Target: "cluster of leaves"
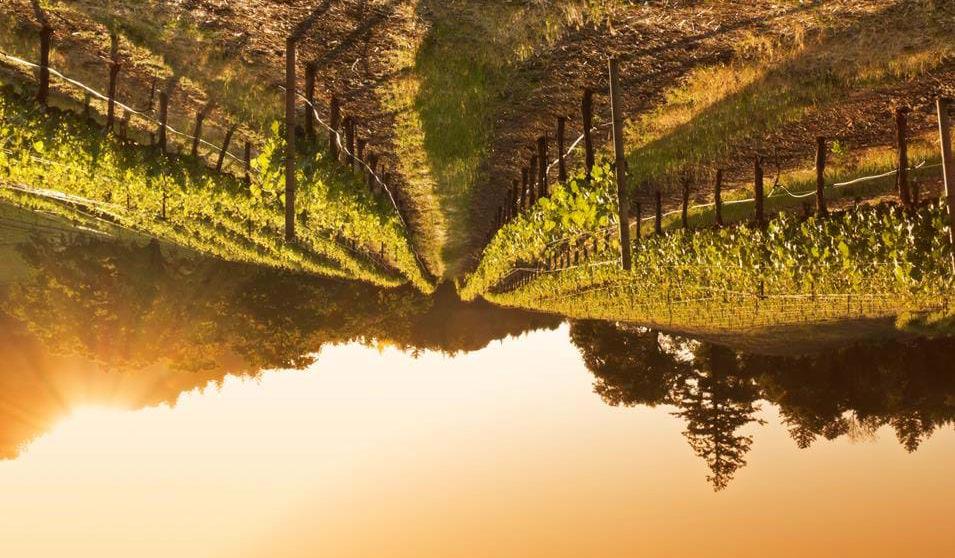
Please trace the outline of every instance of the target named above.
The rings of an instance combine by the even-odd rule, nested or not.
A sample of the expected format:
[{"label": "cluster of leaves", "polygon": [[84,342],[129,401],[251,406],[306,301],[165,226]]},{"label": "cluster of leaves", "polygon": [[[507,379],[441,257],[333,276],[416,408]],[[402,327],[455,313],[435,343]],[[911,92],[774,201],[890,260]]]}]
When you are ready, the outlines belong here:
[{"label": "cluster of leaves", "polygon": [[249,187],[239,178],[212,172],[196,158],[168,155],[115,138],[73,114],[54,110],[44,113],[17,95],[4,91],[0,97],[0,179],[9,184],[54,191],[53,196],[0,188],[0,197],[21,206],[72,216],[78,209],[127,227],[221,258],[334,277],[359,279],[383,286],[395,286],[403,280],[367,255],[387,251],[385,258],[408,275],[417,286],[426,285],[415,263],[400,222],[394,212],[354,193],[362,191],[357,177],[335,176],[320,156],[305,158],[299,170],[304,211],[300,216],[298,242],[285,243],[281,233],[284,222],[282,176],[274,171],[280,166],[282,144],[273,138],[253,163],[256,176]]},{"label": "cluster of leaves", "polygon": [[467,277],[461,291],[461,296],[468,301],[485,293],[521,263],[540,261],[552,247],[560,244],[561,240],[589,235],[597,235],[599,231],[615,224],[617,219],[615,187],[609,165],[599,165],[594,167],[589,183],[583,172],[570,179],[567,184],[555,184],[549,197],[539,199],[534,206],[501,228],[484,250],[481,261],[475,271]]}]

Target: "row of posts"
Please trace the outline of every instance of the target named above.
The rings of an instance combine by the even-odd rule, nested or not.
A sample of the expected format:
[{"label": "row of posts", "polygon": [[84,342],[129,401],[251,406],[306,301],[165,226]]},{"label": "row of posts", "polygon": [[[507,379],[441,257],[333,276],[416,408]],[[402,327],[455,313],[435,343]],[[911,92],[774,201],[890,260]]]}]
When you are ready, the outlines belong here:
[{"label": "row of posts", "polygon": [[[534,205],[537,199],[548,196],[547,169],[547,135],[542,135],[537,142],[537,151],[530,158],[530,163],[522,168],[520,182],[515,178],[507,194],[506,203],[499,207],[495,224],[497,229]],[[618,59],[611,59],[608,66],[613,133],[614,163],[618,200],[618,223],[629,223],[631,211],[627,184],[625,152],[623,141],[623,111]],[[938,119],[946,203],[948,207],[950,240],[952,248],[952,269],[955,274],[955,171],[952,160],[950,121],[951,101],[939,96],[936,107]],[[911,211],[917,203],[917,192],[913,192],[908,180],[907,129],[907,109],[899,108],[896,112],[897,152],[897,188],[901,205]],[[819,135],[816,139],[815,153],[816,182],[815,195],[815,212],[818,217],[829,214],[825,194],[825,175],[828,145],[827,138]],[[593,90],[586,89],[582,101],[583,133],[587,181],[594,165],[593,131]],[[754,222],[757,227],[764,227],[767,223],[765,207],[764,156],[756,154],[753,161],[754,183]],[[557,123],[558,165],[559,182],[564,183],[567,179],[564,145],[565,117],[559,117]],[[630,226],[619,226],[620,252],[622,267],[628,271],[632,264]],[[718,228],[724,225],[722,191],[723,171],[717,168],[715,175],[714,192],[715,223]],[[685,173],[682,178],[682,192],[681,223],[684,228],[689,228],[690,177]],[[655,210],[654,229],[657,234],[662,234],[662,194],[657,188],[653,193]],[[642,208],[639,201],[636,205],[636,240],[641,234]],[[546,263],[548,269],[554,269],[555,263],[549,258]],[[569,265],[569,254],[562,263]]]}]

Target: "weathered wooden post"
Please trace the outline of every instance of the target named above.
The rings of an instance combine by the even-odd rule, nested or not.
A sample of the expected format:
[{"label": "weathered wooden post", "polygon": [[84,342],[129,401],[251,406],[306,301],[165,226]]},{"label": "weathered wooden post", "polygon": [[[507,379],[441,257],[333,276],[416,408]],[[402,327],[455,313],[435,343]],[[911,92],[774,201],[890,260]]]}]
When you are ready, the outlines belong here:
[{"label": "weathered wooden post", "polygon": [[654,225],[655,234],[659,236],[663,234],[662,225],[662,194],[659,188],[657,188],[654,193],[655,201],[655,227]]},{"label": "weathered wooden post", "polygon": [[164,87],[163,90],[159,92],[159,127],[157,131],[157,143],[161,152],[166,152],[167,127],[168,107],[169,97],[168,93]]},{"label": "weathered wooden post", "polygon": [[251,185],[251,144],[250,140],[245,142],[244,157],[244,180],[247,190]]},{"label": "weathered wooden post", "polygon": [[373,192],[375,191],[376,177],[376,170],[378,162],[378,155],[374,153],[369,152],[367,159],[368,168],[367,179],[369,189]]},{"label": "weathered wooden post", "polygon": [[520,204],[522,212],[529,207],[529,193],[528,189],[529,185],[529,167],[522,167],[521,174],[521,187]]},{"label": "weathered wooden post", "polygon": [[588,88],[584,90],[582,102],[582,120],[584,141],[585,157],[585,165],[586,179],[589,183],[592,178],[592,169],[595,163],[594,148],[592,136],[593,118],[593,91]]},{"label": "weathered wooden post", "polygon": [[329,147],[331,158],[337,162],[339,159],[339,145],[340,141],[338,132],[341,122],[341,112],[339,99],[337,95],[333,95],[330,102],[329,133]]},{"label": "weathered wooden post", "polygon": [[296,170],[295,157],[296,143],[295,139],[296,83],[295,54],[296,46],[295,39],[290,36],[286,42],[286,90],[285,107],[286,141],[285,174],[285,241],[291,241],[295,239],[295,216]]},{"label": "weathered wooden post", "polygon": [[364,153],[367,142],[365,139],[356,138],[356,152],[355,156],[356,162],[356,170],[361,171],[361,164],[364,160]]},{"label": "weathered wooden post", "polygon": [[690,191],[690,181],[688,173],[684,173],[681,177],[681,197],[682,201],[681,214],[681,224],[683,229],[689,229],[688,215]]},{"label": "weathered wooden post", "polygon": [[512,219],[520,214],[520,207],[519,203],[520,199],[520,183],[518,179],[512,179],[511,194],[510,200],[511,214]]},{"label": "weathered wooden post", "polygon": [[227,153],[230,143],[238,124],[234,124],[228,128],[224,138],[223,144],[219,153],[216,165],[216,172],[222,172],[225,157]]},{"label": "weathered wooden post", "polygon": [[558,182],[562,184],[566,183],[568,179],[566,167],[565,154],[565,138],[566,118],[562,116],[557,118],[557,138],[558,160]]},{"label": "weathered wooden post", "polygon": [[722,169],[717,169],[716,172],[714,188],[714,198],[715,220],[716,227],[722,227],[724,223],[722,213],[723,206],[721,193],[722,185]]},{"label": "weathered wooden post", "polygon": [[355,122],[353,116],[346,116],[344,122],[346,146],[345,144],[346,151],[345,162],[349,168],[353,169],[355,165]]},{"label": "weathered wooden post", "polygon": [[210,102],[197,111],[193,134],[193,139],[190,152],[192,157],[198,157],[198,147],[201,141],[202,130],[204,121],[208,113],[212,107],[212,103]]},{"label": "weathered wooden post", "polygon": [[825,193],[825,173],[827,149],[827,141],[825,137],[819,135],[816,139],[816,212],[818,216],[823,216],[828,213],[826,204]]},{"label": "weathered wooden post", "polygon": [[764,197],[764,177],[762,163],[762,157],[758,154],[754,156],[754,176],[755,222],[758,227],[762,228],[765,224]]},{"label": "weathered wooden post", "polygon": [[638,201],[635,205],[635,214],[636,218],[635,227],[635,241],[638,245],[641,239],[642,233],[642,203]]},{"label": "weathered wooden post", "polygon": [[911,199],[908,181],[907,129],[907,118],[908,108],[899,106],[896,110],[896,121],[898,166],[897,171],[897,187],[901,203],[907,209],[911,209]]},{"label": "weathered wooden post", "polygon": [[936,100],[939,126],[941,154],[943,167],[943,174],[945,193],[948,209],[950,244],[952,248],[952,272],[955,273],[955,163],[952,156],[950,121],[949,111],[952,103],[947,99],[940,97]]},{"label": "weathered wooden post", "polygon": [[623,269],[629,271],[631,267],[631,254],[629,220],[629,195],[626,182],[626,164],[623,139],[623,110],[619,71],[619,61],[613,57],[609,62],[610,89],[613,130],[613,138],[615,154],[615,171],[618,199],[618,223],[621,246],[621,254]]},{"label": "weathered wooden post", "polygon": [[115,32],[110,34],[110,39],[111,43],[110,50],[110,56],[111,60],[110,64],[109,75],[106,131],[111,133],[113,131],[115,116],[115,100],[118,75],[120,70],[120,66],[118,50],[118,37]]},{"label": "weathered wooden post", "polygon": [[537,154],[531,156],[529,167],[530,171],[529,182],[529,200],[530,206],[534,205],[539,197],[539,193],[536,186],[538,181],[537,176],[538,165],[537,160]]},{"label": "weathered wooden post", "polygon": [[[39,70],[39,86],[37,96],[37,101],[41,106],[45,108],[48,102],[49,88],[49,56],[50,54],[53,30],[43,14],[41,21],[41,34],[40,47]],[[38,18],[42,13],[38,9]]]},{"label": "weathered wooden post", "polygon": [[131,111],[124,109],[122,118],[120,122],[119,131],[119,137],[123,139],[127,138],[130,119],[131,117]]},{"label": "weathered wooden post", "polygon": [[539,166],[538,171],[538,187],[539,197],[543,198],[548,196],[548,182],[547,177],[548,155],[547,136],[545,135],[538,138],[537,144],[538,152],[538,162]]},{"label": "weathered wooden post", "polygon": [[314,143],[316,135],[315,136],[314,98],[315,80],[317,68],[314,61],[307,64],[305,70],[305,95],[306,99],[305,118],[305,130],[307,139],[310,143]]}]

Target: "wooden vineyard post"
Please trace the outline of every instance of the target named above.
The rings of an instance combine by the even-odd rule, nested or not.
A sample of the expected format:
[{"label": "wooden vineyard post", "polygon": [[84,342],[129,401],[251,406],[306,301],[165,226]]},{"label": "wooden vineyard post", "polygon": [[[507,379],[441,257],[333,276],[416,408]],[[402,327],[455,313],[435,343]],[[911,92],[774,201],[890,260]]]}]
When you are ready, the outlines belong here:
[{"label": "wooden vineyard post", "polygon": [[714,195],[715,225],[719,228],[723,226],[723,221],[722,210],[723,206],[721,193],[722,185],[722,169],[717,169],[715,178]]},{"label": "wooden vineyard post", "polygon": [[952,249],[952,272],[955,273],[955,163],[952,156],[951,136],[949,110],[951,105],[949,100],[940,97],[936,100],[939,125],[940,141],[943,170],[943,176],[945,189],[944,191],[948,209],[950,245]]},{"label": "wooden vineyard post", "polygon": [[585,171],[586,181],[590,182],[592,178],[592,168],[595,163],[594,148],[592,136],[593,118],[593,91],[589,88],[584,90],[582,102],[582,119],[584,143],[585,155]]},{"label": "wooden vineyard post", "polygon": [[106,130],[109,134],[113,131],[115,116],[115,100],[118,76],[120,69],[118,50],[118,46],[119,42],[116,33],[110,33],[110,40],[111,41],[110,54],[111,60],[110,65],[108,91],[107,116]]},{"label": "wooden vineyard post", "polygon": [[337,95],[333,95],[330,102],[329,133],[329,150],[332,160],[339,161],[339,138],[338,131],[340,126],[341,114],[339,100]]},{"label": "wooden vineyard post", "polygon": [[528,199],[529,195],[528,189],[529,183],[529,167],[523,167],[521,171],[522,178],[521,179],[521,187],[520,202],[521,210],[523,211],[529,207]]},{"label": "wooden vineyard post", "polygon": [[544,198],[548,196],[547,166],[548,166],[548,155],[547,136],[545,135],[538,138],[537,144],[538,152],[538,161],[539,165],[538,174],[538,194],[539,198]]},{"label": "wooden vineyard post", "polygon": [[48,102],[49,88],[49,58],[52,40],[53,30],[47,21],[44,15],[41,21],[42,28],[41,29],[40,54],[39,63],[39,86],[37,96],[37,101],[42,107],[46,108]]},{"label": "wooden vineyard post", "polygon": [[305,74],[305,95],[306,99],[305,116],[305,128],[306,136],[309,142],[315,142],[315,134],[314,101],[315,79],[317,66],[313,62],[306,65]]},{"label": "wooden vineyard post", "polygon": [[566,118],[562,116],[557,118],[557,138],[558,160],[558,182],[562,184],[566,183],[568,178],[567,176],[565,156],[565,138]]},{"label": "wooden vineyard post", "polygon": [[635,205],[635,243],[639,244],[641,240],[642,232],[642,205],[639,201]]},{"label": "wooden vineyard post", "polygon": [[627,271],[631,270],[631,254],[629,220],[629,198],[626,181],[626,164],[623,139],[623,111],[619,72],[619,61],[613,57],[609,62],[610,91],[613,129],[613,137],[615,156],[615,171],[618,199],[618,224],[621,246],[621,254],[623,269]]},{"label": "wooden vineyard post", "polygon": [[244,181],[248,190],[251,185],[251,142],[247,141],[245,142],[244,157]]},{"label": "wooden vineyard post", "polygon": [[345,144],[346,151],[345,160],[346,166],[353,169],[355,165],[355,125],[353,117],[347,116],[344,122],[345,135],[346,145]]},{"label": "wooden vineyard post", "polygon": [[824,216],[828,213],[826,204],[825,193],[825,173],[827,149],[826,137],[820,136],[816,138],[816,213],[820,216]]},{"label": "wooden vineyard post", "polygon": [[131,113],[129,110],[124,109],[122,118],[120,122],[119,131],[119,137],[123,139],[127,138]]},{"label": "wooden vineyard post", "polygon": [[663,234],[662,225],[662,194],[658,187],[654,192],[655,200],[655,225],[654,230],[655,234],[659,236]]},{"label": "wooden vineyard post", "polygon": [[529,167],[530,171],[529,180],[529,205],[533,206],[539,197],[539,193],[536,187],[538,181],[537,176],[537,154],[531,156]]},{"label": "wooden vineyard post", "polygon": [[234,124],[227,130],[217,161],[216,168],[216,172],[222,172],[223,163],[229,147],[231,140],[238,125]]},{"label": "wooden vineyard post", "polygon": [[194,128],[193,136],[193,140],[190,153],[192,157],[198,157],[198,148],[201,141],[202,130],[204,121],[208,113],[211,109],[211,103],[206,105],[197,112]]},{"label": "wooden vineyard post", "polygon": [[755,222],[758,227],[762,228],[765,224],[764,197],[764,178],[762,164],[762,157],[757,154],[754,158],[754,176]]},{"label": "wooden vineyard post", "polygon": [[511,217],[512,219],[520,214],[520,184],[518,179],[513,179],[512,181],[510,205],[511,209]]},{"label": "wooden vineyard post", "polygon": [[167,135],[166,126],[168,114],[168,100],[169,102],[168,92],[164,89],[159,92],[159,127],[157,132],[158,138],[157,142],[160,152],[166,152],[166,141]]},{"label": "wooden vineyard post", "polygon": [[688,215],[690,190],[690,182],[688,174],[684,174],[681,178],[681,190],[682,188],[681,197],[682,201],[681,214],[681,224],[683,229],[689,229]]},{"label": "wooden vineyard post", "polygon": [[378,155],[369,152],[367,159],[368,169],[367,178],[369,190],[375,192],[376,176],[376,171],[378,160]]},{"label": "wooden vineyard post", "polygon": [[896,111],[897,153],[897,187],[901,203],[907,209],[911,209],[911,200],[908,182],[908,164],[907,141],[907,109],[903,107],[898,107]]},{"label": "wooden vineyard post", "polygon": [[361,170],[361,164],[364,160],[364,153],[367,141],[363,139],[356,139],[355,150],[356,170]]},{"label": "wooden vineyard post", "polygon": [[286,81],[285,114],[286,150],[285,157],[285,240],[290,241],[295,240],[295,216],[296,172],[295,153],[296,146],[295,135],[295,114],[296,106],[295,102],[296,86],[295,55],[296,44],[293,37],[288,37],[286,43]]}]

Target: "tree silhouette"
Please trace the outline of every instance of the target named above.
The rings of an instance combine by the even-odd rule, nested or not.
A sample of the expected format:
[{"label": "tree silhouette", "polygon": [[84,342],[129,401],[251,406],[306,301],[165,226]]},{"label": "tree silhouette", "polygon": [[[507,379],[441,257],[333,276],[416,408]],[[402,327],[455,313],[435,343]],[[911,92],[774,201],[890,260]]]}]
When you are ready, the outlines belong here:
[{"label": "tree silhouette", "polygon": [[726,488],[738,469],[746,465],[745,457],[753,442],[752,437],[739,434],[738,430],[751,423],[763,423],[755,417],[760,408],[755,403],[758,393],[755,383],[750,379],[740,376],[736,352],[718,345],[701,344],[694,354],[694,366],[692,371],[677,387],[674,394],[675,403],[680,409],[673,414],[687,420],[684,434],[695,453],[705,460],[711,472],[707,479],[717,491]]},{"label": "tree silhouette", "polygon": [[689,371],[688,365],[662,347],[660,332],[648,329],[623,329],[611,323],[596,321],[576,321],[571,323],[570,338],[581,353],[586,366],[595,376],[594,391],[609,405],[615,406],[656,405],[669,402],[671,391],[682,376]]}]

